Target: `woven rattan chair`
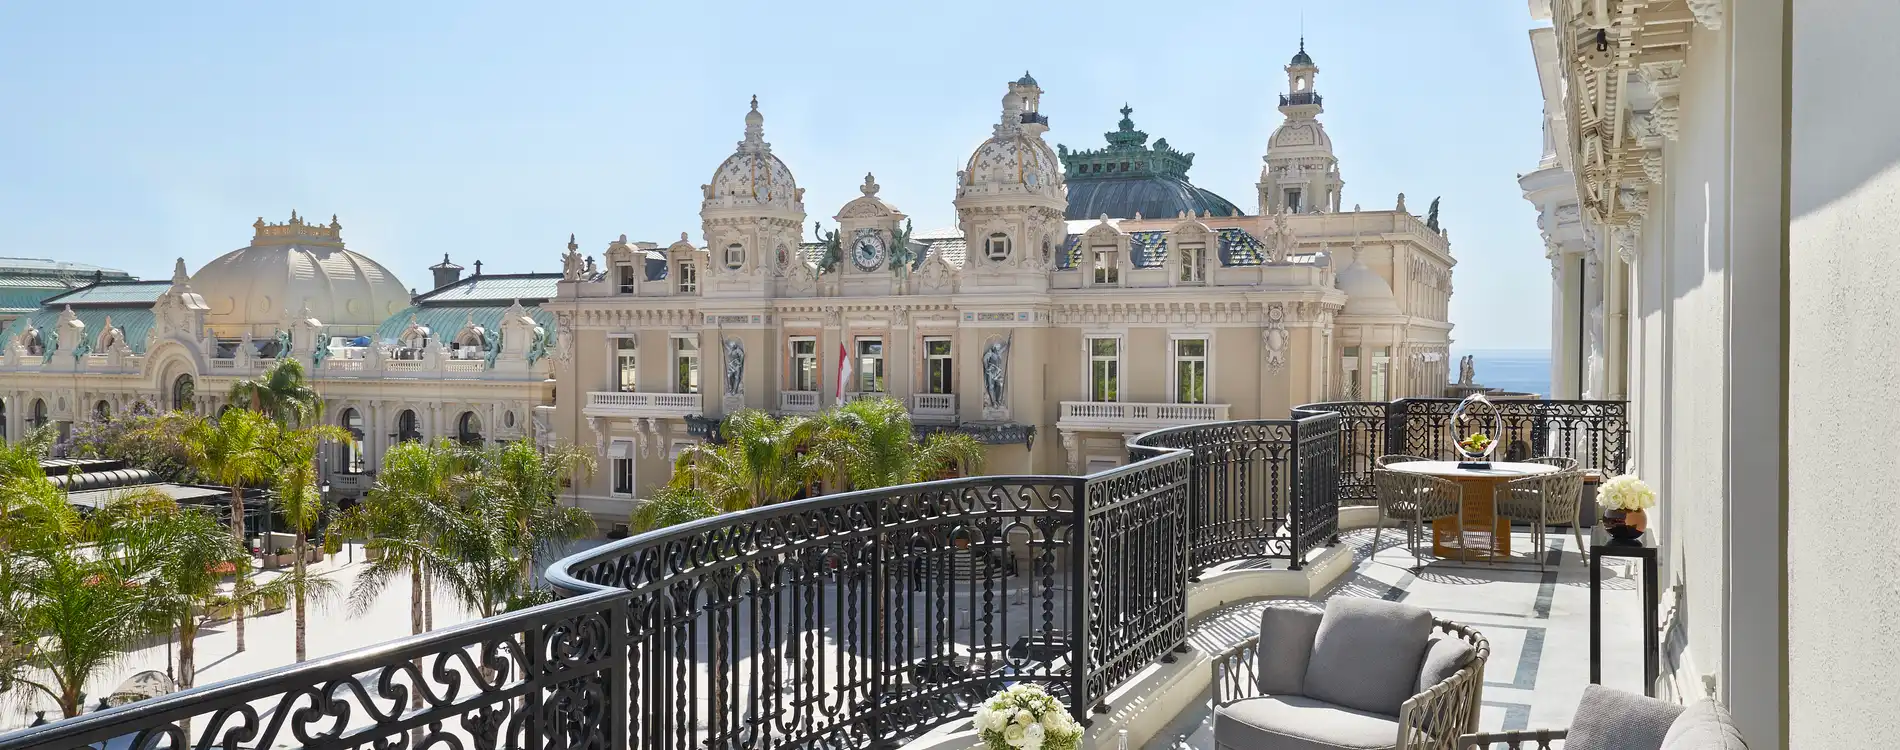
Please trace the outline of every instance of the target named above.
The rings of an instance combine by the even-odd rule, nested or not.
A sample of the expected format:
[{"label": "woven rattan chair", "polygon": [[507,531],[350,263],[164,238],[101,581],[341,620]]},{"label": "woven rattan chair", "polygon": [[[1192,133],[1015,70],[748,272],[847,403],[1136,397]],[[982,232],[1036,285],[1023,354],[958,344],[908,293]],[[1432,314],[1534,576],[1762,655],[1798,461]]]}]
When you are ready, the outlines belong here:
[{"label": "woven rattan chair", "polygon": [[1387,468],[1390,463],[1415,462],[1429,461],[1434,460],[1425,457],[1406,454],[1386,454],[1377,458],[1375,462],[1377,468]]},{"label": "woven rattan chair", "polygon": [[[1351,598],[1328,602],[1326,614],[1270,604],[1262,616],[1262,635],[1238,645],[1213,659],[1216,750],[1281,750],[1288,747],[1325,748],[1391,747],[1397,750],[1458,750],[1461,737],[1476,730],[1483,687],[1483,674],[1489,653],[1488,641],[1476,630],[1431,616],[1413,605]],[[1423,655],[1417,642],[1385,637],[1374,627],[1354,627],[1349,612],[1356,611],[1362,624],[1367,616],[1431,619]],[[1371,694],[1388,692],[1361,679],[1343,678],[1333,671],[1340,647],[1327,641],[1336,637],[1354,652],[1346,657],[1373,674],[1402,682],[1397,695],[1384,695],[1382,708],[1365,705]],[[1327,636],[1326,627],[1359,632]]]},{"label": "woven rattan chair", "polygon": [[[1417,545],[1427,523],[1438,518],[1457,518],[1461,529],[1463,525],[1463,498],[1461,486],[1456,482],[1438,477],[1381,468],[1374,471],[1374,481],[1379,512],[1372,549],[1375,555],[1387,515],[1402,519],[1409,517],[1411,522],[1406,526],[1408,547],[1418,561]],[[1464,547],[1460,544],[1460,559],[1465,560]]]},{"label": "woven rattan chair", "polygon": [[1684,750],[1748,750],[1728,711],[1708,698],[1686,706],[1588,684],[1573,716],[1572,725],[1566,729],[1544,729],[1472,733],[1459,739],[1456,750],[1557,750],[1573,742],[1578,746],[1629,748],[1635,750],[1661,750],[1663,745]]},{"label": "woven rattan chair", "polygon": [[1499,486],[1496,491],[1498,515],[1513,522],[1530,524],[1532,530],[1534,554],[1541,570],[1545,568],[1546,533],[1549,525],[1568,522],[1587,565],[1588,548],[1584,546],[1581,534],[1580,502],[1583,477],[1581,472],[1571,469],[1514,479]]},{"label": "woven rattan chair", "polygon": [[1555,466],[1561,471],[1568,471],[1578,469],[1578,463],[1576,459],[1562,456],[1547,456],[1527,459],[1526,463],[1537,463]]}]

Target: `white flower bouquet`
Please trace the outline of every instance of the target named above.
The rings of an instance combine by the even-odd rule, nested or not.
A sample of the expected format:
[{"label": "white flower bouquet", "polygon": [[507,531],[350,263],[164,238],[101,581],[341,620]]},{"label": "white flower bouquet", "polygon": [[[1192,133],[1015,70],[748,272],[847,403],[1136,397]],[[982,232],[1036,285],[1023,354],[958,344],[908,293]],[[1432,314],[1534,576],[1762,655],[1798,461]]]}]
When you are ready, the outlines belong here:
[{"label": "white flower bouquet", "polygon": [[1657,502],[1657,493],[1641,479],[1632,474],[1624,474],[1610,479],[1602,483],[1598,489],[1599,502],[1602,506],[1613,509],[1627,511],[1644,511],[1655,506]]},{"label": "white flower bouquet", "polygon": [[1062,703],[1039,687],[1019,682],[998,693],[977,708],[974,719],[979,735],[989,750],[1076,750],[1084,730]]}]

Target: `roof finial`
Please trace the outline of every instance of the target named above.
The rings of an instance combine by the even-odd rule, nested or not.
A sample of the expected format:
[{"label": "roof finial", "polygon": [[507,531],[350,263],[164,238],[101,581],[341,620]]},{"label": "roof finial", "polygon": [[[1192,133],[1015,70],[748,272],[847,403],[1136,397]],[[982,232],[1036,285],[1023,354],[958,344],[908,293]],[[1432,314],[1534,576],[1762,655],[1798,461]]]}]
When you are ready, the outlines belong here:
[{"label": "roof finial", "polygon": [[755,93],[751,98],[750,106],[752,111],[758,111],[758,99]]},{"label": "roof finial", "polygon": [[[567,247],[569,251],[578,251],[578,246],[575,234],[570,233],[570,239]],[[477,266],[479,269],[480,264],[478,260]]]},{"label": "roof finial", "polygon": [[861,192],[866,196],[873,196],[879,191],[880,187],[876,182],[872,173],[867,172],[863,183],[860,187]]},{"label": "roof finial", "polygon": [[477,260],[474,264],[474,275],[477,276],[481,275],[482,271],[481,270],[483,264],[481,260]]}]

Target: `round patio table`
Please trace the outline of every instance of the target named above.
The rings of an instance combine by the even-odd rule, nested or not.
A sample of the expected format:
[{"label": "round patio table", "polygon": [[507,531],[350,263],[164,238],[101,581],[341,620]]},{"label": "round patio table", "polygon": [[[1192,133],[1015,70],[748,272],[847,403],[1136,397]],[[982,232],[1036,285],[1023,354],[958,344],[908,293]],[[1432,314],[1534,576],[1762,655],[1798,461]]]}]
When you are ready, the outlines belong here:
[{"label": "round patio table", "polygon": [[1385,468],[1389,470],[1421,474],[1448,479],[1459,483],[1462,488],[1464,528],[1460,531],[1457,518],[1439,518],[1432,521],[1432,553],[1441,558],[1459,558],[1461,548],[1469,559],[1490,560],[1506,557],[1510,554],[1510,521],[1497,516],[1495,494],[1497,485],[1515,479],[1557,471],[1558,467],[1542,463],[1490,462],[1488,469],[1460,468],[1458,461],[1410,461],[1388,464]]}]

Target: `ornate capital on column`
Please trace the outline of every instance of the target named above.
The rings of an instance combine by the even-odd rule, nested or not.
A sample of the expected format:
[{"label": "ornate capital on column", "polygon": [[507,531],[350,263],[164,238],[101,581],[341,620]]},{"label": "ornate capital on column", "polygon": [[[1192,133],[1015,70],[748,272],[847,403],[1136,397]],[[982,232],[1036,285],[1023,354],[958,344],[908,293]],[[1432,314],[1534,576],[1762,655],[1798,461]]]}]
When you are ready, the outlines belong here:
[{"label": "ornate capital on column", "polygon": [[1658,100],[1650,111],[1650,120],[1655,133],[1668,140],[1677,140],[1679,133],[1680,105],[1677,97],[1669,96]]},{"label": "ornate capital on column", "polygon": [[1645,178],[1653,185],[1660,185],[1663,179],[1664,163],[1660,150],[1648,150],[1643,153],[1641,164]]},{"label": "ornate capital on column", "polygon": [[1623,188],[1618,191],[1618,204],[1625,214],[1639,218],[1646,217],[1649,207],[1648,190],[1640,188]]},{"label": "ornate capital on column", "polygon": [[1635,245],[1639,224],[1633,223],[1613,232],[1616,256],[1626,264],[1634,265],[1635,261]]},{"label": "ornate capital on column", "polygon": [[1722,29],[1723,19],[1723,5],[1722,0],[1687,0],[1687,5],[1696,22],[1706,29],[1713,31]]}]

